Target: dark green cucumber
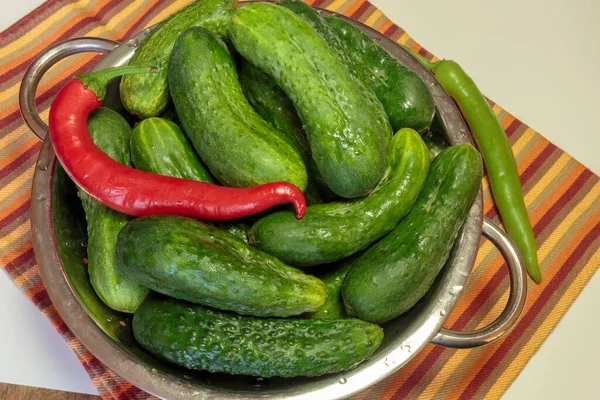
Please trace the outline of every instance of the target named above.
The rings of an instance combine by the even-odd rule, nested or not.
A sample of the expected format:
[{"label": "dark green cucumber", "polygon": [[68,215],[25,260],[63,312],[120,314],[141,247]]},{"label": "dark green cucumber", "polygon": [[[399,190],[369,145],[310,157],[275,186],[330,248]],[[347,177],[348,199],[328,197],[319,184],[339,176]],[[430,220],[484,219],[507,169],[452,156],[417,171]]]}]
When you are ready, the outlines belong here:
[{"label": "dark green cucumber", "polygon": [[364,249],[372,243],[392,230],[396,225],[410,210],[419,195],[426,179],[430,161],[428,151],[420,136],[413,130],[408,128],[399,131],[391,141],[388,153],[388,168],[380,184],[368,197],[348,202],[338,202],[309,206],[304,217],[298,221],[292,212],[283,211],[268,215],[255,223],[249,234],[250,243],[275,256],[288,264],[298,266],[310,266],[335,262]]},{"label": "dark green cucumber", "polygon": [[325,302],[326,290],[323,283],[316,278],[284,264],[275,258],[248,245],[241,240],[226,232],[193,219],[173,216],[151,216],[136,219],[127,224],[120,232],[116,251],[118,260],[124,271],[148,288],[172,297],[247,315],[284,317],[318,309]]},{"label": "dark green cucumber", "polygon": [[222,42],[206,29],[195,27],[187,30],[179,36],[173,49],[169,71],[169,83],[174,104],[185,131],[200,156],[215,177],[224,185],[238,187],[248,187],[270,182],[283,181],[291,183],[304,191],[307,184],[307,172],[299,153],[282,134],[271,126],[254,111],[242,92],[233,59]]},{"label": "dark green cucumber", "polygon": [[386,165],[386,148],[392,132],[384,109],[371,90],[354,79],[321,36],[307,23],[288,9],[272,4],[259,2],[250,4],[238,10],[233,16],[230,26],[230,39],[242,56],[275,79],[292,101],[303,124],[311,150],[312,156],[325,182],[333,192],[343,197],[354,198],[368,194],[378,183],[383,175]]},{"label": "dark green cucumber", "polygon": [[[148,294],[149,290],[142,286],[122,271],[116,261],[115,250],[118,234],[131,218],[99,203],[84,192],[79,189],[79,194],[86,214],[88,237],[87,251],[88,269],[91,283],[101,300],[112,309],[123,312],[133,313]],[[92,139],[96,146],[116,161],[125,165],[130,166],[129,140],[131,135],[131,129],[126,120],[116,111],[101,107],[91,114],[88,120],[88,128]]]},{"label": "dark green cucumber", "polygon": [[429,150],[430,158],[431,162],[436,157],[445,149],[450,146],[450,145],[445,135],[438,131],[430,129],[422,135],[422,137]]},{"label": "dark green cucumber", "polygon": [[358,72],[353,58],[349,56],[346,46],[340,39],[337,34],[322,17],[316,9],[301,0],[282,0],[279,5],[292,11],[310,25],[325,41],[334,53],[344,64],[352,75],[356,78],[362,81],[363,79]]},{"label": "dark green cucumber", "polygon": [[120,89],[122,103],[129,112],[141,118],[159,116],[167,107],[170,99],[167,76],[169,57],[178,36],[186,29],[193,26],[203,26],[223,38],[227,37],[229,22],[237,6],[238,0],[198,0],[158,24],[142,41],[130,61],[128,65],[141,66],[152,66],[158,68],[157,73],[147,74],[130,75],[122,79]]},{"label": "dark green cucumber", "polygon": [[327,289],[326,301],[322,307],[314,313],[310,313],[307,317],[314,319],[338,319],[347,318],[347,313],[343,301],[341,293],[341,289],[344,278],[351,266],[354,259],[352,258],[341,262],[333,268],[334,269],[319,277],[323,282]]},{"label": "dark green cucumber", "polygon": [[384,107],[394,130],[408,127],[423,132],[430,127],[435,111],[433,98],[425,83],[412,71],[398,62],[357,27],[349,22],[333,16],[327,16],[323,19],[332,27],[348,50],[348,54],[352,58],[357,69],[362,76],[364,82],[373,90]]},{"label": "dark green cucumber", "polygon": [[308,204],[323,203],[316,182],[323,181],[311,156],[309,146],[299,118],[291,100],[272,78],[242,58],[238,63],[238,71],[240,83],[245,96],[252,107],[262,118],[280,132],[284,134],[290,143],[301,155],[308,172],[308,184],[305,193]]},{"label": "dark green cucumber", "polygon": [[477,150],[469,144],[462,144],[445,149],[433,161],[424,189],[409,215],[399,223],[393,231],[371,247],[353,263],[343,282],[342,291],[343,299],[349,315],[378,324],[386,322],[404,313],[414,306],[427,292],[447,260],[462,225],[478,193],[482,177],[482,160]]},{"label": "dark green cucumber", "polygon": [[212,178],[208,172],[185,135],[175,123],[161,118],[153,117],[141,121],[134,127],[131,138],[131,159],[136,169],[162,175],[210,183],[214,183]]},{"label": "dark green cucumber", "polygon": [[142,347],[159,358],[187,368],[213,372],[262,377],[281,377],[314,376],[348,370],[371,357],[383,339],[383,330],[376,325],[355,319],[327,320],[260,318],[241,316],[171,299],[150,297],[140,307],[133,317],[133,330],[135,338]]}]

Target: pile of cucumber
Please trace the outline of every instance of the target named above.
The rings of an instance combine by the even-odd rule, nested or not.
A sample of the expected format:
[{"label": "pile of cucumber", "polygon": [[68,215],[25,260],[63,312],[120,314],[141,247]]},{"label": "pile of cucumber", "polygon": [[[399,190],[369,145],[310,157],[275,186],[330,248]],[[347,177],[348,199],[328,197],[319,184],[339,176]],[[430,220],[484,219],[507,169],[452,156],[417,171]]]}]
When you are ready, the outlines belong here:
[{"label": "pile of cucumber", "polygon": [[[245,187],[285,180],[303,190],[310,206],[301,220],[286,207],[239,221],[211,222],[164,215],[133,218],[114,211],[80,192],[88,224],[88,268],[92,285],[103,302],[116,311],[133,313],[133,334],[141,346],[156,357],[187,368],[260,377],[316,376],[350,369],[372,356],[383,340],[382,325],[411,309],[426,293],[444,265],[478,191],[483,173],[480,155],[471,145],[441,147],[430,130],[435,110],[431,94],[419,77],[391,57],[359,29],[341,18],[323,16],[300,0],[283,0],[280,4],[254,3],[238,8],[237,0],[198,0],[159,24],[143,41],[129,64],[157,67],[158,73],[123,76],[119,89],[125,112],[102,108],[90,115],[89,128],[94,143],[116,161],[152,173],[236,187]],[[127,121],[136,120],[133,130]]]}]

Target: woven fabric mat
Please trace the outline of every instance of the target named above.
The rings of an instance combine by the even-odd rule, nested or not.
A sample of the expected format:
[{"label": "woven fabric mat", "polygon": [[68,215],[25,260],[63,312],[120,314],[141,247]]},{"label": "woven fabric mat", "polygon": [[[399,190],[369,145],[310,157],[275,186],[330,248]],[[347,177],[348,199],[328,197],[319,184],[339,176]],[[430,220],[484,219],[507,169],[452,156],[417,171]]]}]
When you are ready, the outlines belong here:
[{"label": "woven fabric mat", "polygon": [[[536,237],[544,280],[542,285],[529,285],[527,305],[521,319],[513,330],[501,340],[482,348],[470,350],[455,350],[429,345],[399,372],[359,395],[355,399],[390,398],[499,398],[548,336],[600,264],[600,185],[598,177],[532,129],[495,104],[494,110],[506,131],[516,156],[527,205]],[[29,214],[32,175],[40,144],[21,119],[18,107],[18,90],[24,72],[35,56],[50,45],[74,37],[93,35],[122,41],[146,26],[156,23],[187,4],[192,0],[50,0],[0,34],[0,231],[0,265],[63,336],[76,354],[104,399],[147,399],[149,395],[125,381],[101,364],[67,328],[50,301],[40,277],[32,249]],[[502,259],[490,243],[484,242],[481,247],[473,274],[460,302],[447,321],[446,326],[456,330],[470,330],[489,324],[499,315],[508,297],[508,273]],[[344,14],[369,25],[400,43],[407,45],[429,58],[433,57],[374,6],[363,0],[308,0],[311,4]],[[91,69],[100,56],[83,55],[69,58],[47,73],[38,90],[38,102],[42,117],[46,120],[51,99],[74,74]],[[488,183],[484,180],[484,214],[498,223],[497,211],[491,198]]]}]

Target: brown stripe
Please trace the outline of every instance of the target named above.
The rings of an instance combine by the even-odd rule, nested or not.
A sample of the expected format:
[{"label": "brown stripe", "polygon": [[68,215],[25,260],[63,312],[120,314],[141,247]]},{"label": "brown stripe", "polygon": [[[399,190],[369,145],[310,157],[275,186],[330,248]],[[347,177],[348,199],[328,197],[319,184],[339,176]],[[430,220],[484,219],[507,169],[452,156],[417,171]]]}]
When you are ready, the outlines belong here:
[{"label": "brown stripe", "polygon": [[473,398],[483,398],[490,389],[523,348],[528,344],[530,339],[553,311],[578,276],[598,249],[600,244],[600,237],[597,237],[590,245],[586,251],[577,259],[574,266],[569,272],[566,278],[556,289],[549,299],[543,304],[543,308],[539,310],[533,322],[526,328],[503,358],[497,367],[481,385],[475,394]]},{"label": "brown stripe", "polygon": [[358,20],[363,14],[371,5],[368,1],[365,1],[350,17]]},{"label": "brown stripe", "polygon": [[389,27],[384,33],[386,36],[390,37],[399,29],[397,25],[393,25]]},{"label": "brown stripe", "polygon": [[[39,108],[41,103],[46,102],[55,96],[62,87],[66,85],[66,83],[72,79],[72,77],[66,77],[60,81],[55,84],[46,91],[41,94],[36,100]],[[12,123],[17,120],[21,117],[19,109],[0,120],[0,126],[4,126]],[[75,72],[75,74],[90,70],[99,60],[103,56],[99,55],[95,55],[91,60],[87,62],[80,68]],[[11,132],[4,132],[0,137],[2,137]]]},{"label": "brown stripe", "polygon": [[[504,280],[508,273],[506,268],[500,268],[493,276],[452,326],[452,330],[462,330],[477,312],[481,304],[484,304],[500,284]],[[401,398],[409,394],[423,377],[427,371],[430,365],[434,363],[441,354],[441,352],[432,352],[426,358],[405,382],[396,394]],[[554,205],[560,205],[558,209],[562,209],[571,197],[566,197],[567,193],[577,192],[586,183],[578,178],[565,193]],[[540,227],[538,222],[534,228],[534,235],[538,236]],[[550,213],[550,211],[544,217]]]},{"label": "brown stripe", "polygon": [[[105,14],[109,13],[112,8],[120,4],[122,0],[112,0],[101,8],[97,14],[82,19],[65,31],[52,42],[51,46],[70,38],[81,29],[97,22],[101,22],[105,15]],[[25,71],[28,66],[30,65],[32,60],[36,55],[31,56],[12,69],[0,75],[0,81],[5,81],[10,79]]]},{"label": "brown stripe", "polygon": [[509,138],[514,134],[517,129],[523,125],[524,124],[520,121],[516,119],[506,128],[505,132]]},{"label": "brown stripe", "polygon": [[16,220],[29,210],[29,202],[25,202],[16,209],[13,212],[6,216],[1,219],[0,220],[0,230],[1,230]]},{"label": "brown stripe", "polygon": [[41,147],[41,143],[37,143],[31,147],[26,151],[10,163],[0,170],[0,179],[2,179],[11,172],[37,153]]},{"label": "brown stripe", "polygon": [[557,290],[568,275],[574,265],[577,261],[587,250],[590,245],[600,234],[600,220],[592,230],[577,247],[552,280],[546,285],[541,294],[526,314],[517,324],[493,355],[472,379],[470,383],[460,397],[463,398],[472,398],[480,386],[489,376],[499,362],[504,358],[505,354],[509,351],[529,325],[534,321],[537,316],[539,311],[551,297],[553,293]]},{"label": "brown stripe", "polygon": [[4,267],[5,271],[11,276],[12,272],[21,266],[26,262],[30,260],[34,257],[33,248],[28,249],[30,250],[25,251],[25,252],[6,264]]},{"label": "brown stripe", "polygon": [[0,33],[0,40],[5,41],[11,36],[18,33],[21,30],[28,32],[29,30],[27,25],[34,20],[54,6],[60,5],[59,1],[55,0],[47,0],[47,1],[19,20],[13,24],[7,29]]}]

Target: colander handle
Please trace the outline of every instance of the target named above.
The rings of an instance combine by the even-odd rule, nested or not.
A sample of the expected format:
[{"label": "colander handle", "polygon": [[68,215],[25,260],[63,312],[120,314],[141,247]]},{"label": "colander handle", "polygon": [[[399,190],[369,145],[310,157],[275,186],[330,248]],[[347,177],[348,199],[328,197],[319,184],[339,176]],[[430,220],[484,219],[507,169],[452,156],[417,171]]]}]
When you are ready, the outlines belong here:
[{"label": "colander handle", "polygon": [[59,61],[71,55],[88,52],[107,53],[115,49],[120,43],[112,40],[94,37],[81,37],[67,40],[50,47],[40,54],[36,58],[27,70],[21,83],[19,94],[19,100],[21,113],[25,122],[35,135],[41,140],[42,142],[48,130],[48,126],[41,118],[37,110],[35,100],[37,87],[43,75],[55,64]]},{"label": "colander handle", "polygon": [[490,220],[485,217],[483,225],[483,235],[495,245],[505,260],[509,270],[510,282],[510,292],[508,301],[504,310],[496,320],[486,327],[470,332],[460,332],[442,328],[431,342],[435,344],[453,348],[472,348],[488,344],[498,339],[507,333],[514,325],[519,318],[525,306],[527,291],[526,270],[521,256],[513,242],[506,233]]}]

